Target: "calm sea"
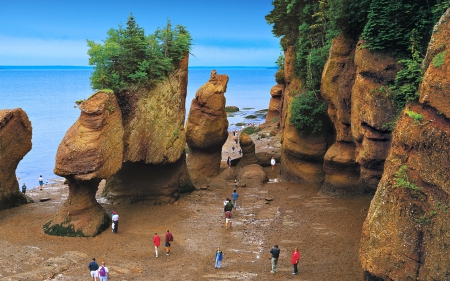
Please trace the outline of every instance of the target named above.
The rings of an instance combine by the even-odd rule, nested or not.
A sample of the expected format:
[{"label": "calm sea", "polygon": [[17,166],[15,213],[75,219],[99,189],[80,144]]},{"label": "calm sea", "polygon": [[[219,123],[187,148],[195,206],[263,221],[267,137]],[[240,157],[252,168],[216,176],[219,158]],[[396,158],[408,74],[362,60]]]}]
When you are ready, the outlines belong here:
[{"label": "calm sea", "polygon": [[[89,67],[65,67],[59,66],[49,67],[0,66],[0,109],[22,108],[27,114],[32,124],[33,129],[32,142],[32,149],[19,164],[16,173],[21,186],[24,181],[29,188],[37,187],[39,174],[43,176],[46,182],[58,177],[53,173],[57,148],[67,130],[79,117],[80,111],[75,105],[75,101],[89,97],[93,92],[90,86],[89,78],[93,69]],[[244,119],[248,115],[252,115],[259,110],[268,109],[271,88],[275,83],[274,75],[277,69],[262,67],[189,67],[188,94],[186,103],[187,113],[197,90],[208,81],[212,69],[216,69],[218,74],[227,74],[230,78],[225,96],[227,105],[237,106],[242,110],[229,119],[229,130],[235,130],[235,123],[261,123],[265,120],[261,116],[257,119]]]}]

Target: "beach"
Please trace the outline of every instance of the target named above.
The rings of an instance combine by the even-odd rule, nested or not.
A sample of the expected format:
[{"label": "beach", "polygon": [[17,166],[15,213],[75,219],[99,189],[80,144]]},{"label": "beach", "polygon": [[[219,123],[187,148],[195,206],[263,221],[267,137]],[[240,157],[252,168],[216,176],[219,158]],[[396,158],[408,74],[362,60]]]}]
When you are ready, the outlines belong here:
[{"label": "beach", "polygon": [[[49,236],[43,233],[42,226],[54,216],[68,195],[68,188],[61,182],[45,185],[44,190],[33,189],[26,194],[36,202],[2,211],[0,218],[0,280],[89,280],[87,265],[94,256],[98,262],[105,261],[110,270],[112,280],[314,280],[362,280],[363,273],[358,258],[358,250],[362,224],[367,214],[370,197],[336,198],[319,195],[319,186],[286,182],[279,178],[279,163],[272,172],[271,167],[263,167],[270,180],[260,188],[251,186],[236,188],[239,195],[237,210],[233,210],[233,227],[226,231],[222,202],[231,195],[234,189],[232,181],[224,188],[198,190],[184,195],[173,204],[162,206],[149,205],[144,202],[131,205],[109,205],[100,197],[101,185],[98,192],[97,199],[109,215],[114,209],[121,216],[118,233],[114,234],[108,229],[96,237],[78,238]],[[165,256],[163,244],[159,249],[160,255],[156,259],[152,241],[155,231],[164,239],[164,234],[169,229],[174,237],[170,256]],[[277,243],[281,250],[278,273],[271,275],[270,250]],[[301,255],[298,275],[292,275],[291,254],[295,247],[299,248]],[[214,257],[216,248],[221,246],[224,256],[221,269],[214,269]],[[271,138],[263,138],[260,143],[264,148],[277,150],[278,140]],[[270,129],[261,132],[270,133]],[[39,199],[50,199],[43,202]],[[229,137],[228,144],[232,143]]]}]

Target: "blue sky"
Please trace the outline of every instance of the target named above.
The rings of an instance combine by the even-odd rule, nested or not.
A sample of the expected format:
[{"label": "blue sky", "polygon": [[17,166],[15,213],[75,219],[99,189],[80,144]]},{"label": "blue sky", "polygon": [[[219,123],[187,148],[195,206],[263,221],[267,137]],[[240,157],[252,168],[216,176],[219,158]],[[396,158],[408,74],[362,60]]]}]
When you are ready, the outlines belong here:
[{"label": "blue sky", "polygon": [[187,27],[193,38],[193,46],[190,59],[190,66],[275,66],[275,62],[280,53],[279,38],[275,38],[271,32],[271,28],[263,17],[272,10],[272,0],[235,0],[215,1],[193,0],[144,0],[136,1],[110,0],[106,1],[66,0],[0,0],[0,65],[88,65],[88,60],[86,39],[98,42],[106,38],[107,29],[117,28],[120,23],[125,24],[131,11],[138,24],[145,29],[146,34],[153,33],[157,27],[163,27],[169,18],[173,25],[180,24]]}]

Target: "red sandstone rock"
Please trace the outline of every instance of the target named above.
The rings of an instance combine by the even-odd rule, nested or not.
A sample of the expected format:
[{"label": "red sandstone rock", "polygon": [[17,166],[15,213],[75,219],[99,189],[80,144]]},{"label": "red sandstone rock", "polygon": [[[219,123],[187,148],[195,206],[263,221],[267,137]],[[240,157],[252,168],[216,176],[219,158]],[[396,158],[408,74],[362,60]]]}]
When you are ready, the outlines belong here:
[{"label": "red sandstone rock", "polygon": [[386,83],[394,80],[397,72],[400,68],[395,58],[384,53],[373,52],[367,49],[356,48],[355,57],[355,63],[357,67],[355,83],[352,89],[351,104],[351,126],[352,134],[357,146],[357,161],[361,166],[360,180],[367,189],[376,190],[380,178],[383,172],[384,160],[390,146],[391,136],[391,132],[386,128],[386,124],[393,122],[396,115],[396,108],[390,97],[386,94],[387,88]]},{"label": "red sandstone rock", "polygon": [[16,109],[8,109],[0,110],[0,210],[18,206],[26,203],[25,197],[19,190],[19,186],[15,172],[19,163],[23,158],[31,149],[32,145],[31,141],[32,135],[32,127],[27,115],[22,109],[18,108]]},{"label": "red sandstone rock", "polygon": [[72,176],[78,180],[89,180],[95,178],[103,179],[112,175],[118,171],[122,165],[123,153],[123,131],[121,113],[119,106],[114,95],[100,92],[92,96],[80,106],[81,112],[80,118],[76,122],[67,132],[62,141],[58,149],[56,157],[56,165],[54,170],[55,174],[62,176]]},{"label": "red sandstone rock", "polygon": [[95,198],[99,183],[102,179],[107,178],[116,173],[122,167],[123,151],[123,132],[121,111],[113,93],[106,93],[100,92],[93,95],[80,106],[81,114],[79,118],[67,132],[57,151],[55,173],[66,178],[69,185],[69,197],[55,216],[45,228],[46,233],[54,235],[69,235],[62,233],[55,233],[52,229],[72,227],[75,232],[80,232],[85,236],[94,236],[109,227],[110,217],[97,202]]},{"label": "red sandstone rock", "polygon": [[[450,77],[450,70],[447,56],[443,65],[436,67],[430,61],[434,54],[444,51],[450,52],[450,48],[447,44],[450,30],[450,11],[448,9],[436,26],[427,52],[426,71],[420,89],[420,103],[409,103],[401,114],[394,132],[390,152],[386,160],[383,175],[363,226],[360,255],[367,280],[423,280],[448,280],[450,264],[448,257],[450,241],[449,209],[450,205],[450,184],[448,172],[450,168],[450,123],[447,118],[446,108],[450,108],[450,100],[446,97],[448,89],[438,87],[438,77],[444,79],[443,83],[447,83],[446,77]],[[423,119],[410,117],[411,112],[421,115]],[[403,179],[403,185],[399,185],[399,178]]]},{"label": "red sandstone rock", "polygon": [[239,142],[242,152],[242,157],[238,163],[236,167],[238,169],[242,168],[242,167],[253,164],[257,164],[258,161],[256,157],[255,150],[255,144],[253,141],[250,137],[250,136],[245,133],[241,133],[239,136]]},{"label": "red sandstone rock", "polygon": [[228,123],[227,116],[225,112],[225,99],[224,95],[227,85],[229,79],[227,75],[219,75],[213,69],[209,81],[198,90],[195,97],[192,101],[188,118],[186,125],[186,140],[190,151],[187,160],[188,169],[192,181],[194,185],[200,187],[204,183],[206,178],[219,175],[222,147],[226,140],[228,135]]},{"label": "red sandstone rock", "polygon": [[188,65],[188,55],[179,64],[176,70],[165,79],[159,82],[150,89],[142,88],[137,91],[123,91],[117,96],[123,113],[124,139],[124,162],[121,170],[107,180],[103,195],[112,203],[147,201],[154,204],[163,204],[173,202],[179,198],[179,194],[193,189],[187,171],[185,156],[186,138],[184,125],[185,117],[185,102],[187,91]]}]

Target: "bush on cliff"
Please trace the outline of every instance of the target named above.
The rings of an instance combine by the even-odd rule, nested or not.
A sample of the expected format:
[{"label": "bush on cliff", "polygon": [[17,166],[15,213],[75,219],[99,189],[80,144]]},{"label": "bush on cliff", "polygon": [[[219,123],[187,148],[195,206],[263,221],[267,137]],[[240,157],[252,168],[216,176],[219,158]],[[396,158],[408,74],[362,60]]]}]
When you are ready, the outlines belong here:
[{"label": "bush on cliff", "polygon": [[87,39],[89,48],[88,53],[90,57],[89,64],[94,66],[94,71],[91,77],[91,85],[94,90],[99,89],[110,88],[116,93],[126,89],[137,89],[141,87],[151,87],[158,81],[164,78],[173,71],[174,67],[180,62],[190,49],[192,39],[188,31],[179,24],[173,29],[169,20],[165,28],[159,29],[153,34],[146,36],[144,30],[135,21],[134,17],[130,14],[125,28],[119,25],[119,29],[111,29],[107,32],[108,36],[101,45]]},{"label": "bush on cliff", "polygon": [[324,123],[323,121],[326,115],[327,106],[325,102],[318,99],[313,91],[309,91],[304,93],[299,94],[292,102],[290,108],[290,122],[300,133],[305,134],[314,134],[319,133],[323,129]]}]

